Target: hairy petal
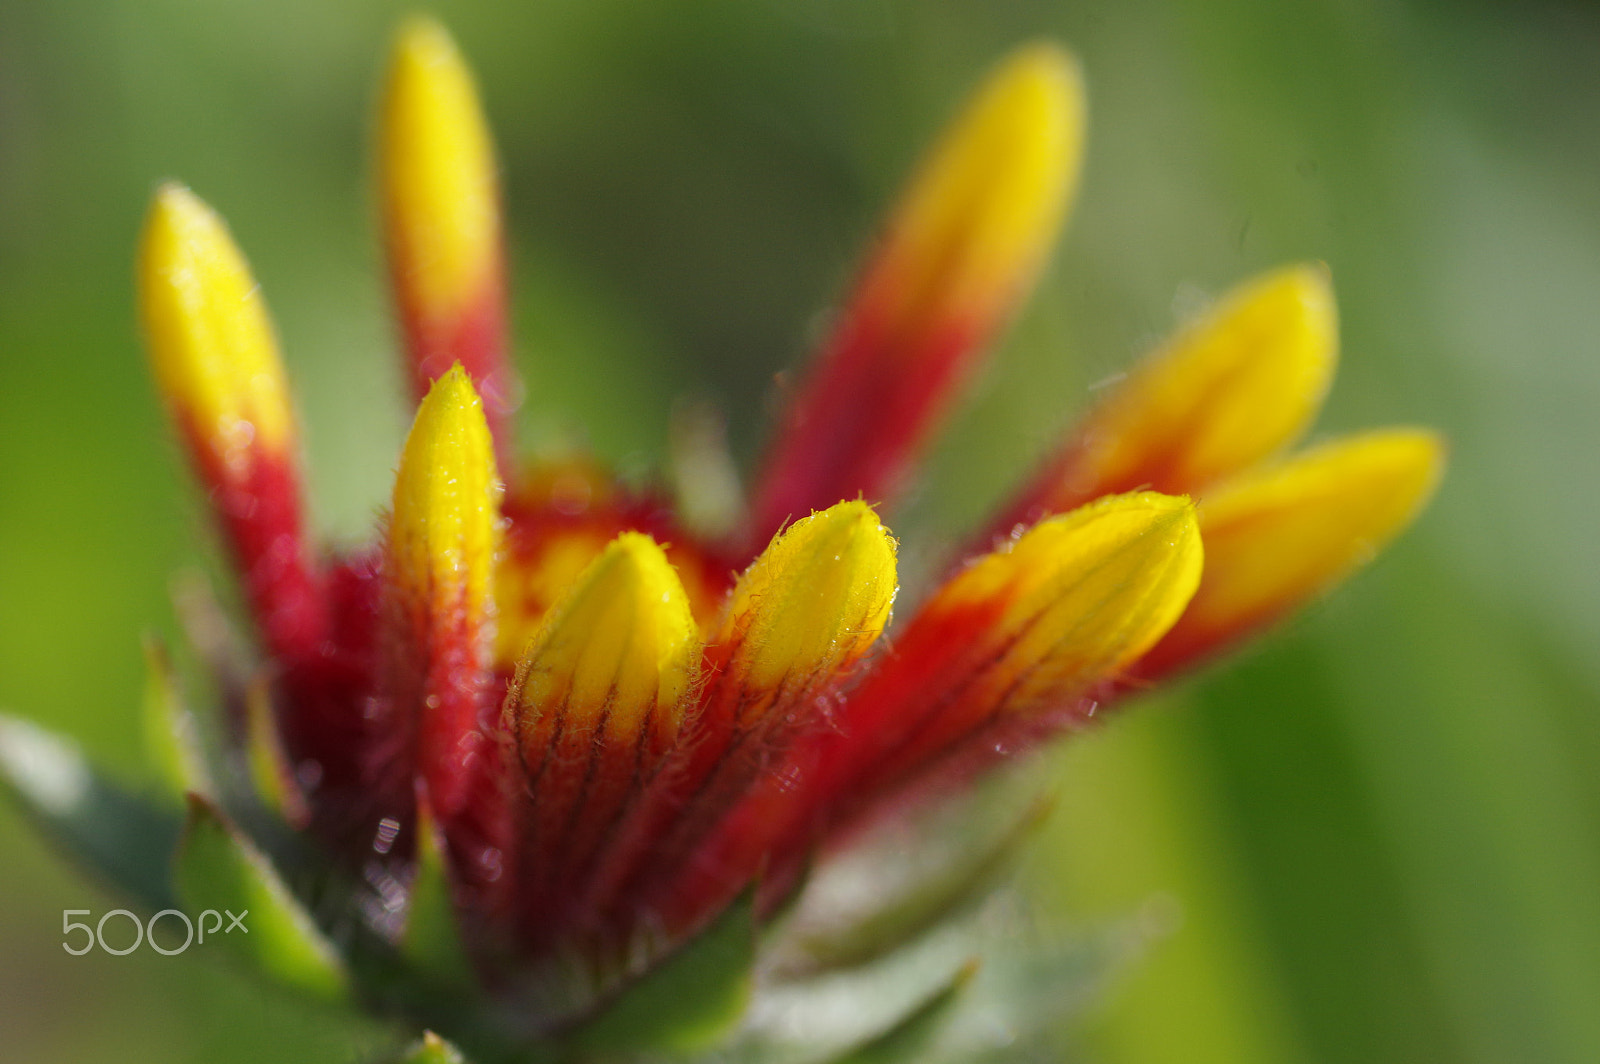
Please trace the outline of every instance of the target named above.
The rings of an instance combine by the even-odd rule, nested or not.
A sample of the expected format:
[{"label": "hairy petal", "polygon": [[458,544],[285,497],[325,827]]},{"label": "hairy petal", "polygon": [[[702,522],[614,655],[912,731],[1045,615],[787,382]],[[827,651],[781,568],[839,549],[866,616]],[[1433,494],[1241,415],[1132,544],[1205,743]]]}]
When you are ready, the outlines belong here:
[{"label": "hairy petal", "polygon": [[750,876],[764,864],[781,879],[825,831],[915,784],[933,768],[994,755],[996,744],[1032,740],[1075,721],[1082,696],[1119,674],[1167,631],[1184,609],[1199,582],[1202,560],[1194,507],[1184,498],[1140,493],[1109,498],[1047,521],[963,569],[940,588],[895,638],[893,648],[848,696],[831,728],[806,735],[727,820],[707,848],[702,861]]},{"label": "hairy petal", "polygon": [[1082,81],[1075,61],[1052,45],[1036,44],[1019,50],[999,67],[918,170],[860,278],[836,329],[789,403],[758,483],[751,531],[764,538],[788,520],[843,498],[888,499],[975,368],[985,346],[1030,289],[1060,226],[1078,172],[1085,120]]},{"label": "hairy petal", "polygon": [[[380,729],[392,729],[396,743],[411,751],[434,812],[446,826],[461,812],[470,794],[472,777],[486,770],[489,757],[481,727],[491,674],[492,625],[490,587],[498,538],[500,486],[482,403],[465,371],[458,365],[439,378],[421,405],[400,459],[384,556],[383,681],[389,719],[375,722]],[[402,754],[401,765],[409,772],[411,760]]]},{"label": "hairy petal", "polygon": [[186,187],[169,183],[158,190],[147,217],[139,255],[139,305],[151,368],[197,473],[206,490],[268,653],[283,659],[312,652],[324,633],[324,605],[304,526],[294,424],[283,367],[260,289],[222,220]]},{"label": "hairy petal", "polygon": [[1337,361],[1337,328],[1334,298],[1326,268],[1318,263],[1283,268],[1245,282],[1134,369],[1088,416],[994,527],[998,535],[1050,513],[1064,512],[1105,494],[1145,488],[1174,493],[1200,493],[1216,481],[1270,456],[1300,438],[1317,414],[1332,380]]},{"label": "hairy petal", "polygon": [[681,731],[702,648],[686,593],[662,549],[644,533],[628,532],[611,541],[554,609],[522,658],[504,704],[503,726],[515,745],[519,769],[519,908],[530,917],[530,933],[548,935],[560,905],[629,804],[642,793]]},{"label": "hairy petal", "polygon": [[[717,635],[705,650],[706,677],[695,716],[676,755],[666,767],[639,815],[630,820],[599,880],[593,902],[600,909],[620,904],[622,920],[648,915],[675,932],[691,927],[733,897],[740,885],[715,874],[701,881],[692,863],[703,837],[798,735],[826,713],[828,695],[869,650],[888,623],[896,589],[894,542],[868,505],[846,501],[802,520],[780,534],[737,583]],[[686,876],[697,884],[683,889]]]}]

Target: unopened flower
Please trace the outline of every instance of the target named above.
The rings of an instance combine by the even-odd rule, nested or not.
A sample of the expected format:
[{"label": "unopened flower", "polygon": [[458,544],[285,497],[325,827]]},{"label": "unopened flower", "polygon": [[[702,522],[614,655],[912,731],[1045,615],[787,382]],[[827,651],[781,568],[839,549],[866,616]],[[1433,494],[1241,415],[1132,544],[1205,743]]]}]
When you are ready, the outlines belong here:
[{"label": "unopened flower", "polygon": [[[1438,439],[1422,430],[1385,430],[1282,456],[1311,421],[1331,380],[1336,346],[1332,290],[1321,267],[1293,267],[1250,283],[1184,330],[1105,399],[943,581],[912,600],[897,585],[895,540],[879,518],[1042,266],[1073,192],[1084,133],[1083,91],[1075,62],[1051,45],[1025,47],[1000,66],[913,178],[828,339],[792,393],[738,526],[714,538],[692,533],[659,495],[628,488],[589,459],[521,462],[511,437],[519,388],[506,355],[504,252],[492,148],[467,69],[439,25],[416,19],[402,28],[384,93],[379,158],[383,226],[406,361],[419,408],[399,460],[390,507],[370,547],[321,552],[302,519],[297,437],[288,388],[260,292],[218,216],[178,184],[157,191],[140,254],[140,303],[153,371],[241,582],[257,655],[218,664],[215,687],[236,712],[206,741],[179,727],[184,756],[168,759],[191,792],[174,878],[148,892],[198,906],[247,899],[263,916],[251,959],[306,992],[356,999],[443,1031],[486,1057],[534,1051],[577,1056],[695,1047],[724,1036],[749,993],[754,934],[850,830],[962,788],[980,770],[1082,721],[1096,704],[1225,648],[1325,589],[1403,528],[1426,500],[1441,465]],[[161,666],[154,711],[168,724],[189,720]],[[972,975],[964,966],[921,1009],[957,996]],[[924,1017],[914,1001],[888,1033]],[[445,1059],[436,1039],[412,1059]]]}]

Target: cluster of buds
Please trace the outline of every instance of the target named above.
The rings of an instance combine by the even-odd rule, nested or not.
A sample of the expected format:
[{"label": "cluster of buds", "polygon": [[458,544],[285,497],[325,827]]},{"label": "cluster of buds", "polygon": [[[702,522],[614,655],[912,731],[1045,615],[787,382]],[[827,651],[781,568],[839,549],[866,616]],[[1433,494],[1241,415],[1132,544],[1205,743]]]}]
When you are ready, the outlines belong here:
[{"label": "cluster of buds", "polygon": [[[823,347],[792,392],[745,506],[725,534],[697,535],[658,492],[627,488],[589,459],[518,463],[512,437],[519,385],[507,357],[505,257],[492,146],[467,69],[441,27],[418,19],[399,32],[380,120],[381,216],[416,415],[399,460],[390,508],[370,548],[324,553],[305,523],[293,405],[260,291],[219,217],[181,185],[157,191],[139,252],[140,307],[153,370],[241,586],[255,653],[217,662],[213,685],[227,710],[214,728],[190,722],[163,668],[154,689],[188,814],[168,890],[192,907],[253,898],[252,958],[301,988],[393,1010],[490,1058],[537,1051],[574,1057],[690,1046],[719,1024],[694,976],[731,949],[747,999],[755,929],[778,923],[815,868],[885,819],[906,818],[1114,701],[1231,647],[1327,589],[1399,532],[1422,507],[1440,472],[1442,444],[1427,430],[1385,429],[1286,453],[1310,424],[1332,379],[1337,345],[1333,294],[1322,266],[1293,266],[1243,284],[1119,382],[937,584],[914,595],[898,587],[895,541],[883,523],[927,443],[1038,274],[1067,209],[1079,166],[1085,119],[1079,70],[1057,47],[1031,45],[1004,61],[917,171]],[[448,1059],[431,1035],[414,1059]]]}]

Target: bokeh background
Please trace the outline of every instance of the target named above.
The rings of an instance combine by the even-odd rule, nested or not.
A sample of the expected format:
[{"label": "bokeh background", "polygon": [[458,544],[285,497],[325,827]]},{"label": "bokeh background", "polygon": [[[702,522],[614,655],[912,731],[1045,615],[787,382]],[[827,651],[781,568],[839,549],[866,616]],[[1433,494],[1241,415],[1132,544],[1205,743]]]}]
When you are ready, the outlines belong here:
[{"label": "bokeh background", "polygon": [[[1057,755],[1066,798],[1021,874],[1044,910],[1087,926],[1143,913],[1167,930],[1075,1023],[1063,1051],[1099,1062],[1593,1062],[1600,1056],[1600,168],[1600,15],[1580,5],[1357,0],[1080,0],[713,0],[684,6],[610,0],[440,4],[478,70],[504,160],[529,440],[583,441],[630,470],[661,460],[671,398],[695,393],[723,404],[742,454],[756,448],[773,373],[798,362],[897,184],[968,87],[1015,42],[1048,34],[1079,51],[1091,86],[1092,127],[1085,182],[1061,252],[895,524],[914,556],[970,526],[1092,392],[1202,300],[1259,269],[1302,258],[1329,262],[1340,294],[1345,362],[1320,432],[1408,420],[1442,426],[1455,448],[1445,489],[1421,524],[1369,571],[1251,651],[1131,711]],[[316,521],[336,541],[363,535],[383,501],[404,425],[374,236],[369,115],[396,6],[376,0],[195,3],[173,0],[0,0],[0,707],[70,733],[126,781],[140,781],[136,717],[142,630],[172,633],[168,578],[211,550],[143,367],[132,315],[130,262],[146,198],[160,178],[180,176],[224,212],[255,265],[282,334],[306,429]],[[53,857],[10,808],[0,809],[0,1061],[350,1061],[376,1034],[274,996],[198,957],[64,955],[58,913],[112,903]]]}]

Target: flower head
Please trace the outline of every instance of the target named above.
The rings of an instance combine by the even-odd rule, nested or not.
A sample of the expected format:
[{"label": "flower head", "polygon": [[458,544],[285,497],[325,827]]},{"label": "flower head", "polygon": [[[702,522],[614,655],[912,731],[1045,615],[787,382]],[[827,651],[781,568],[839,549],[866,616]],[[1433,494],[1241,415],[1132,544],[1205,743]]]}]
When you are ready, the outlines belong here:
[{"label": "flower head", "polygon": [[788,398],[740,527],[717,539],[692,534],[655,493],[629,488],[587,457],[521,462],[512,439],[518,386],[506,354],[504,255],[492,147],[467,68],[441,26],[415,19],[401,29],[384,91],[379,152],[382,216],[404,355],[419,406],[398,462],[390,508],[368,548],[319,552],[302,518],[295,421],[262,296],[219,218],[181,185],[158,190],[140,254],[141,307],[154,376],[210,503],[242,586],[261,664],[222,667],[219,688],[246,707],[244,725],[225,729],[205,781],[196,776],[176,889],[271,898],[283,951],[258,941],[279,966],[317,959],[302,983],[380,1001],[495,1053],[541,1038],[614,1049],[622,1027],[680,1045],[684,1033],[648,1004],[698,935],[743,958],[757,923],[855,826],[905,810],[1087,718],[1096,706],[1235,643],[1331,585],[1409,523],[1438,479],[1442,445],[1421,429],[1367,433],[1283,457],[1312,421],[1332,378],[1336,348],[1334,298],[1325,268],[1296,265],[1245,284],[1135,369],[1065,440],[977,547],[952,560],[945,579],[913,594],[901,589],[886,514],[925,445],[1040,270],[1072,194],[1084,136],[1083,91],[1075,61],[1052,45],[1027,46],[1002,63],[919,170],[865,264],[834,330]]}]

